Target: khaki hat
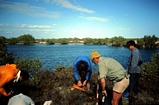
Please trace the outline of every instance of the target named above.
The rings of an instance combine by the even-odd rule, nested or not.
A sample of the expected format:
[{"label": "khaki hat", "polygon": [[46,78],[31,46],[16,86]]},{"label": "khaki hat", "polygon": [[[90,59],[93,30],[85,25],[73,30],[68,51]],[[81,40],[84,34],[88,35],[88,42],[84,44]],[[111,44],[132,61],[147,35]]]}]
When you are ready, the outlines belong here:
[{"label": "khaki hat", "polygon": [[92,60],[95,58],[102,56],[96,51],[94,50],[93,49],[90,57],[91,61]]}]

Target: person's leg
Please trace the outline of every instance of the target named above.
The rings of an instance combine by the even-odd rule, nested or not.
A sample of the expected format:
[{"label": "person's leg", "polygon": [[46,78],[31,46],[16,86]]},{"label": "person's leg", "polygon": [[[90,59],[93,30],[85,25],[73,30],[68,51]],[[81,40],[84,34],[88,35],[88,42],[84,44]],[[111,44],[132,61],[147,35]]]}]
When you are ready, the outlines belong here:
[{"label": "person's leg", "polygon": [[136,75],[136,80],[133,91],[134,91],[135,95],[136,94],[138,93],[139,83],[140,74],[138,73],[134,74]]},{"label": "person's leg", "polygon": [[134,74],[130,74],[130,83],[129,87],[130,93],[134,92],[134,90],[138,80],[137,74],[136,73]]},{"label": "person's leg", "polygon": [[119,104],[119,100],[120,100],[124,91],[125,91],[129,84],[129,78],[126,78],[126,77],[120,81],[115,83],[113,87],[113,94],[112,105],[118,105]]},{"label": "person's leg", "polygon": [[111,103],[113,104],[111,105],[118,105],[120,98],[121,100],[122,94],[123,93],[118,93],[114,91],[113,92],[113,98]]},{"label": "person's leg", "polygon": [[87,86],[87,89],[90,90],[90,81],[87,81],[87,85],[86,83]]}]

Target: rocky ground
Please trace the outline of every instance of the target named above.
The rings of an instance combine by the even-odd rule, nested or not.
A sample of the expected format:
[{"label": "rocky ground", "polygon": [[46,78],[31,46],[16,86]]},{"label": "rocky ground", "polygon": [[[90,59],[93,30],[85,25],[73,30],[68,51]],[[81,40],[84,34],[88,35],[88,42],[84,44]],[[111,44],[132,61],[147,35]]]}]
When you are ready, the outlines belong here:
[{"label": "rocky ground", "polygon": [[[96,105],[97,102],[96,97],[96,91],[97,77],[97,73],[92,74],[91,81],[91,91],[85,92],[80,91],[76,89],[73,89],[72,87],[74,83],[74,79],[72,69],[72,67],[64,68],[66,67],[59,67],[53,72],[48,71],[37,73],[37,74],[33,76],[33,78],[25,82],[17,84],[14,89],[16,91],[21,89],[25,91],[28,95],[29,96],[33,99],[36,104],[37,105],[43,105],[45,101],[52,100],[52,105]],[[155,85],[147,82],[143,80],[141,81],[140,82],[140,92],[134,97],[128,98],[130,99],[123,98],[120,103],[120,105],[129,105],[129,99],[133,100],[132,101],[131,105],[150,105],[159,104],[159,94],[158,96],[159,91],[158,87]],[[110,82],[108,82],[107,85],[107,90],[109,97],[107,97],[107,100],[109,104],[111,99],[112,86]],[[101,99],[102,99],[101,93],[99,93],[99,96],[98,105],[102,105]]]}]

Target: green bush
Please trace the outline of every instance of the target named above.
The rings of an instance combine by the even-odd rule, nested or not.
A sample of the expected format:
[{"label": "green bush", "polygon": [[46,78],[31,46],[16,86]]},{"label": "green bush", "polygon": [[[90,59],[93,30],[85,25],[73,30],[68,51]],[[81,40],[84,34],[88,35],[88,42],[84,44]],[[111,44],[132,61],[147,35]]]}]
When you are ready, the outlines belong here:
[{"label": "green bush", "polygon": [[159,53],[155,53],[157,54],[153,54],[151,58],[151,60],[152,61],[143,63],[142,68],[141,74],[142,78],[140,79],[147,80],[149,82],[151,82],[157,84],[158,84],[159,80]]},{"label": "green bush", "polygon": [[18,64],[16,65],[20,68],[19,69],[27,71],[31,76],[41,71],[42,69],[42,63],[38,58],[28,59],[21,58],[17,58],[15,62],[15,64]]}]

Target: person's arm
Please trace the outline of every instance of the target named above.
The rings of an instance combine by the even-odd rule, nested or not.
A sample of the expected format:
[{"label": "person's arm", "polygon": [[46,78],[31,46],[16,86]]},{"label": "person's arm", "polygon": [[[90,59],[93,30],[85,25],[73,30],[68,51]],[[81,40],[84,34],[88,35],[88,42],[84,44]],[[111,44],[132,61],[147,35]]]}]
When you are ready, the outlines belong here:
[{"label": "person's arm", "polygon": [[106,84],[105,83],[105,78],[101,78],[100,81],[100,83],[102,91],[106,90],[105,89]]},{"label": "person's arm", "polygon": [[78,81],[79,80],[79,76],[78,71],[76,66],[74,64],[73,71],[75,79],[76,80]]},{"label": "person's arm", "polygon": [[105,78],[102,78],[98,81],[100,81],[100,85],[102,90],[102,94],[106,96],[107,96],[107,93],[105,89],[106,85],[106,81]]},{"label": "person's arm", "polygon": [[4,95],[5,96],[9,96],[13,93],[11,92],[7,94],[7,93],[4,88],[4,85],[9,82],[14,78],[11,77],[3,76],[3,78],[0,82],[0,94]]},{"label": "person's arm", "polygon": [[4,96],[8,96],[8,95],[5,90],[4,88],[0,88],[0,94],[2,94]]}]

